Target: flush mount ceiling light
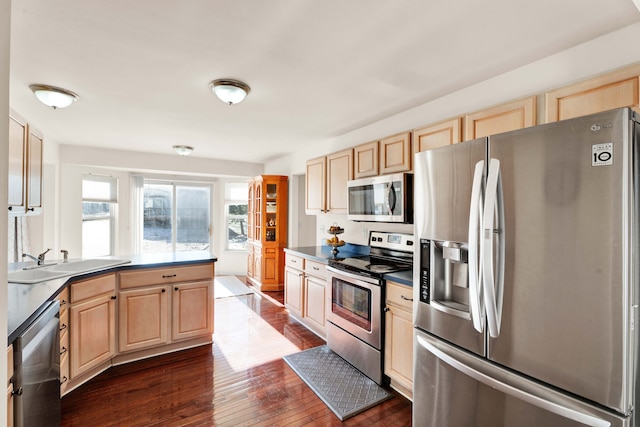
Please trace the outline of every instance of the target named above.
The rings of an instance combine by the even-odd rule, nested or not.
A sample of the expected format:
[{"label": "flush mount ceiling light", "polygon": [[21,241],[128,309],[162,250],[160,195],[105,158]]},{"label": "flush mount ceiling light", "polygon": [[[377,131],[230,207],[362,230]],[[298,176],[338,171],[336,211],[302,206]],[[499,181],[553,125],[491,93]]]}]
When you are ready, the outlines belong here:
[{"label": "flush mount ceiling light", "polygon": [[247,95],[250,91],[250,87],[246,84],[240,81],[231,79],[218,79],[210,82],[210,88],[220,100],[230,105],[239,103],[244,100]]},{"label": "flush mount ceiling light", "polygon": [[182,156],[186,156],[190,154],[194,149],[193,147],[185,145],[175,145],[171,148],[178,154]]},{"label": "flush mount ceiling light", "polygon": [[55,109],[68,107],[69,106],[79,99],[78,95],[65,89],[48,85],[38,84],[31,84],[29,87],[37,98],[44,104]]}]

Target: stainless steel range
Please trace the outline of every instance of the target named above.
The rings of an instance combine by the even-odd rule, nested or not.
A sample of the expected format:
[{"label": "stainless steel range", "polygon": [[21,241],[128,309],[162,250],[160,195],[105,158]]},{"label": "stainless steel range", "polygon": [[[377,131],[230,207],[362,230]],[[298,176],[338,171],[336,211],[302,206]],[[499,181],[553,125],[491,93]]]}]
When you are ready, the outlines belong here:
[{"label": "stainless steel range", "polygon": [[402,271],[412,271],[414,235],[371,231],[369,239],[370,255],[356,258],[333,259],[329,260],[328,275],[329,292],[327,292],[327,321],[327,343],[329,348],[346,360],[378,384],[382,384],[383,374],[383,363],[384,323],[383,308],[385,292],[385,281],[384,274]]}]

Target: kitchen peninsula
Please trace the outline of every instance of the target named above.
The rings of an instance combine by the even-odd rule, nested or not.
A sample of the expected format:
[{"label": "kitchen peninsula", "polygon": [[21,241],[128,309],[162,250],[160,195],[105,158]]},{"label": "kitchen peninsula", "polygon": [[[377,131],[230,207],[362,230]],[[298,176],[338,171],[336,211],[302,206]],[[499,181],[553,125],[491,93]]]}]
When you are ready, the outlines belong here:
[{"label": "kitchen peninsula", "polygon": [[[12,344],[49,305],[53,301],[60,301],[60,361],[61,395],[65,394],[111,366],[200,345],[210,344],[212,340],[214,312],[213,291],[214,267],[217,257],[205,251],[138,255],[119,257],[123,263],[111,267],[29,284],[8,283],[8,345]],[[9,264],[9,272],[21,270],[29,263]]]}]

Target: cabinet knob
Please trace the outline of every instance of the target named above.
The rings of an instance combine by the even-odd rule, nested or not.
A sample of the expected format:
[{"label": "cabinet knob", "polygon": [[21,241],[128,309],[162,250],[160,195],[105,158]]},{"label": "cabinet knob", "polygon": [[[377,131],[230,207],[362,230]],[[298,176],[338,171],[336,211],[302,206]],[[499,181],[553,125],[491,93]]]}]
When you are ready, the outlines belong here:
[{"label": "cabinet knob", "polygon": [[177,291],[180,289],[177,287],[175,287],[174,290]]},{"label": "cabinet knob", "polygon": [[111,296],[112,301],[113,300],[116,300],[117,297],[114,295],[115,296]]},{"label": "cabinet knob", "polygon": [[173,274],[171,275],[164,275],[161,277],[166,278],[172,278],[177,276],[177,274]]},{"label": "cabinet knob", "polygon": [[64,345],[61,349],[60,354],[61,356],[65,353],[67,352],[66,346],[65,348]]},{"label": "cabinet knob", "polygon": [[408,298],[403,295],[399,296],[402,297],[400,298],[406,301],[411,301],[412,303],[413,299],[414,298]]},{"label": "cabinet knob", "polygon": [[390,308],[386,307],[384,307],[383,311],[385,312],[389,312],[390,310]]},{"label": "cabinet knob", "polygon": [[63,376],[60,382],[60,385],[64,384],[68,379],[66,376]]},{"label": "cabinet knob", "polygon": [[26,210],[31,211],[35,211],[35,208],[29,208]]},{"label": "cabinet knob", "polygon": [[164,293],[167,291],[164,289],[162,289],[161,292]]},{"label": "cabinet knob", "polygon": [[8,208],[9,211],[12,211],[13,209],[12,205],[11,207],[10,205]]},{"label": "cabinet knob", "polygon": [[67,325],[63,323],[62,325],[61,323],[60,330],[61,331],[62,331],[66,329],[67,327]]}]

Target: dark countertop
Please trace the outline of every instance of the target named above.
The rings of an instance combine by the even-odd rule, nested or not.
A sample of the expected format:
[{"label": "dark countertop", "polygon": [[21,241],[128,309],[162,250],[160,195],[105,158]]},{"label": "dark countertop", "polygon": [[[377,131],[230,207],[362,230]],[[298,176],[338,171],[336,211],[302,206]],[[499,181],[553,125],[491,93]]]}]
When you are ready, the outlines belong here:
[{"label": "dark countertop", "polygon": [[[189,252],[147,254],[113,257],[114,258],[130,260],[132,262],[86,273],[30,284],[8,283],[8,343],[11,344],[46,308],[52,300],[70,284],[77,280],[84,279],[111,271],[116,271],[130,269],[159,267],[173,265],[185,265],[211,261],[216,262],[218,257],[205,251]],[[21,270],[24,266],[34,263],[22,262],[9,264],[9,271]]]},{"label": "dark countertop", "polygon": [[[302,247],[284,248],[285,252],[305,257],[327,264],[328,260],[334,257],[331,252],[332,248],[329,246],[311,246],[309,247]],[[369,246],[353,245],[347,243],[345,246],[339,248],[338,258],[345,258],[365,256],[369,254]],[[409,286],[413,286],[413,270],[405,271],[390,273],[384,275],[385,280],[391,280]]]},{"label": "dark countertop", "polygon": [[[310,246],[306,247],[301,247],[285,248],[284,251],[292,254],[306,257],[322,263],[327,264],[328,260],[334,258],[334,256],[331,252],[333,248],[330,246]],[[343,246],[338,248],[339,252],[335,257],[340,258],[345,258],[365,256],[369,254],[369,246],[356,245],[347,243]]]}]

